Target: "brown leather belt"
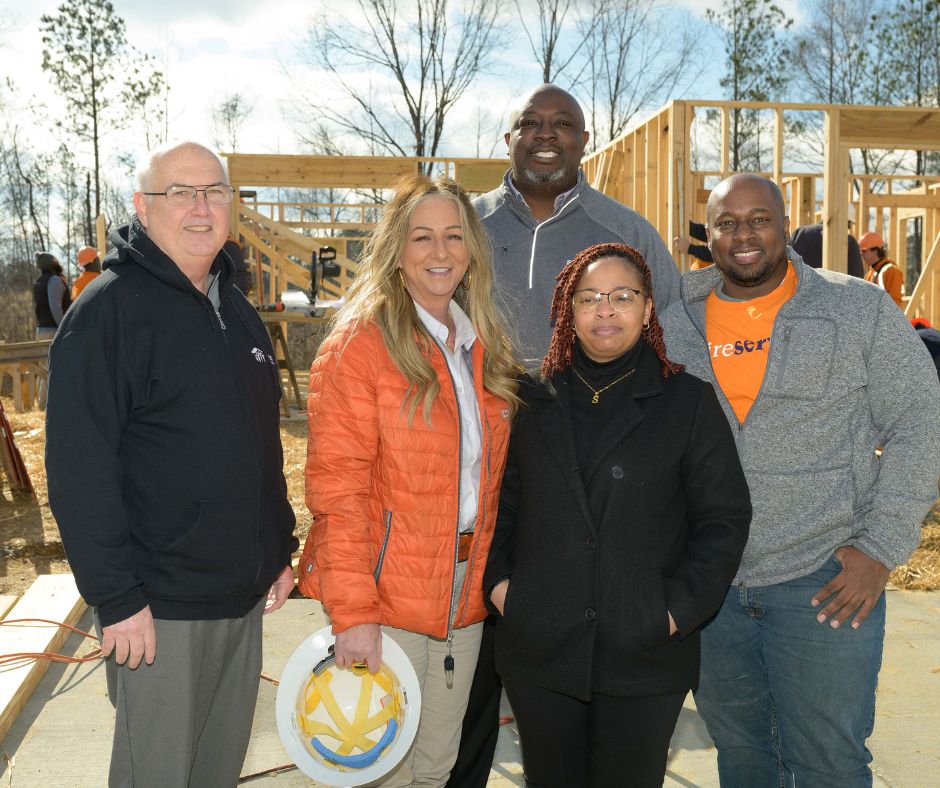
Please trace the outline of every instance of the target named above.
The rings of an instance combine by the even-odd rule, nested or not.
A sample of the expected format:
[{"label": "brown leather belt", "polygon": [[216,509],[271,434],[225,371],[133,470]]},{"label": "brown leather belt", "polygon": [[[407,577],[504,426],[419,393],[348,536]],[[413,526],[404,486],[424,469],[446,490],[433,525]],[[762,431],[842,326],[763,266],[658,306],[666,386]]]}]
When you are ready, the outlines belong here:
[{"label": "brown leather belt", "polygon": [[470,532],[460,533],[458,537],[457,552],[457,558],[458,562],[465,562],[469,557],[473,535],[473,531]]}]

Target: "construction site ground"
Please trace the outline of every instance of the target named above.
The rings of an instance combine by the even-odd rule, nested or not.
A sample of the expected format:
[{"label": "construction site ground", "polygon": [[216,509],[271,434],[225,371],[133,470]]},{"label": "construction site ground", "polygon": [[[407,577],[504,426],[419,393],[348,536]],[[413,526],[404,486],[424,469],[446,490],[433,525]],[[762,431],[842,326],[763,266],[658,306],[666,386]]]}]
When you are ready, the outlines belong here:
[{"label": "construction site ground", "polygon": [[[926,788],[940,784],[940,620],[940,596],[926,592],[892,590],[888,592],[888,620],[884,663],[880,679],[875,730],[869,744],[874,756],[875,786],[898,788]],[[99,662],[76,665],[52,665],[2,743],[5,762],[0,762],[0,785],[16,788],[37,788],[41,786],[98,787],[106,785],[114,713],[107,699],[103,665]],[[689,697],[680,717],[668,761],[667,788],[718,787],[714,748]],[[294,649],[305,637],[326,623],[318,603],[303,599],[290,599],[283,609],[265,619],[263,672],[276,678]],[[278,739],[274,714],[276,686],[262,679],[250,748],[242,773],[246,778],[286,764],[289,760]],[[494,788],[523,785],[521,760],[515,724],[503,725],[489,783]],[[246,780],[246,785],[288,788],[317,785],[294,769]],[[72,635],[63,651],[82,654],[90,649],[90,643]],[[91,615],[87,613],[80,626],[91,627]]]},{"label": "construction site ground", "polygon": [[[900,788],[940,785],[940,646],[940,596],[928,591],[940,588],[940,504],[924,522],[922,545],[909,564],[893,572],[888,594],[888,619],[884,663],[880,678],[876,724],[870,746],[874,756],[875,785]],[[106,696],[104,673],[100,662],[75,665],[52,665],[1,744],[0,786],[105,786],[113,712]],[[15,413],[10,400],[3,401],[38,495],[35,503],[14,502],[5,487],[0,495],[0,594],[23,594],[38,574],[69,572],[55,523],[49,510],[42,460],[43,418],[40,412]],[[714,749],[690,697],[679,720],[668,765],[666,786],[718,786]],[[317,602],[291,598],[283,610],[267,618],[264,640],[264,672],[276,678],[296,644],[326,622]],[[284,764],[288,759],[278,740],[274,719],[275,685],[262,680],[252,740],[242,775],[254,775]],[[302,541],[310,523],[302,500],[306,426],[303,416],[294,416],[281,424],[285,450],[285,471]],[[512,722],[501,729],[499,746],[489,782],[491,786],[524,785],[516,730]],[[262,786],[310,786],[315,784],[293,769],[257,777],[246,784]],[[81,654],[91,650],[91,644],[74,635],[66,642],[63,653]],[[79,626],[92,628],[89,612]]]}]

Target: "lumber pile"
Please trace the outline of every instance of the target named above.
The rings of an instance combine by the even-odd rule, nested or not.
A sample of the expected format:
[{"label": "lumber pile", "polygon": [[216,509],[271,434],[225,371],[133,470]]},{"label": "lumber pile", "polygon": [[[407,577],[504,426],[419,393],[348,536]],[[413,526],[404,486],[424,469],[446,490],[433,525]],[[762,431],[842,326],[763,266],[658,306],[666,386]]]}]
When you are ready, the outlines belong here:
[{"label": "lumber pile", "polygon": [[[87,606],[78,593],[72,574],[40,575],[21,598],[0,597],[0,618],[5,621],[28,618],[41,618],[75,625],[84,613]],[[10,727],[26,703],[50,664],[48,660],[40,659],[0,666],[0,742],[5,737]],[[43,624],[0,624],[0,655],[28,653],[56,652],[62,647],[70,633],[67,629]]]}]

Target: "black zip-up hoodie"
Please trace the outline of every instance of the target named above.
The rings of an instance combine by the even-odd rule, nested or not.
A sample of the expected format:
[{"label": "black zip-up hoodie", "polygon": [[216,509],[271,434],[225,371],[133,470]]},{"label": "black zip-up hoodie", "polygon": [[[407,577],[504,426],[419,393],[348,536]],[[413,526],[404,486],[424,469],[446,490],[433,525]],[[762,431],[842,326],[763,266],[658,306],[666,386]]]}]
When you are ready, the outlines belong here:
[{"label": "black zip-up hoodie", "polygon": [[295,520],[287,496],[278,418],[279,386],[273,348],[257,313],[233,285],[234,265],[225,253],[218,255],[211,272],[219,288],[219,310],[153,242],[137,220],[111,234],[113,248],[103,263],[104,273],[92,282],[64,319],[50,351],[46,460],[50,503],[81,595],[98,610],[102,625],[117,623],[149,605],[156,618],[190,620],[241,617],[261,599],[298,545],[292,534]]}]

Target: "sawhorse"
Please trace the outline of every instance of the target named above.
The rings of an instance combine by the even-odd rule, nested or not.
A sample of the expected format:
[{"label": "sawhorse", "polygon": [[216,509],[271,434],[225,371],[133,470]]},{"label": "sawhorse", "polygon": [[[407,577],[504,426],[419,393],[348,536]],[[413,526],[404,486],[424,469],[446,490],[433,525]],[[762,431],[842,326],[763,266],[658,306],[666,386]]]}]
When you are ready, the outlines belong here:
[{"label": "sawhorse", "polygon": [[[266,325],[277,357],[278,379],[282,394],[281,401],[281,408],[285,418],[290,418],[291,414],[290,403],[282,381],[280,371],[285,369],[288,375],[289,383],[294,396],[297,411],[304,411],[299,389],[296,378],[294,368],[282,324],[278,322],[268,322]],[[278,352],[278,347],[280,351],[280,358]]]}]

